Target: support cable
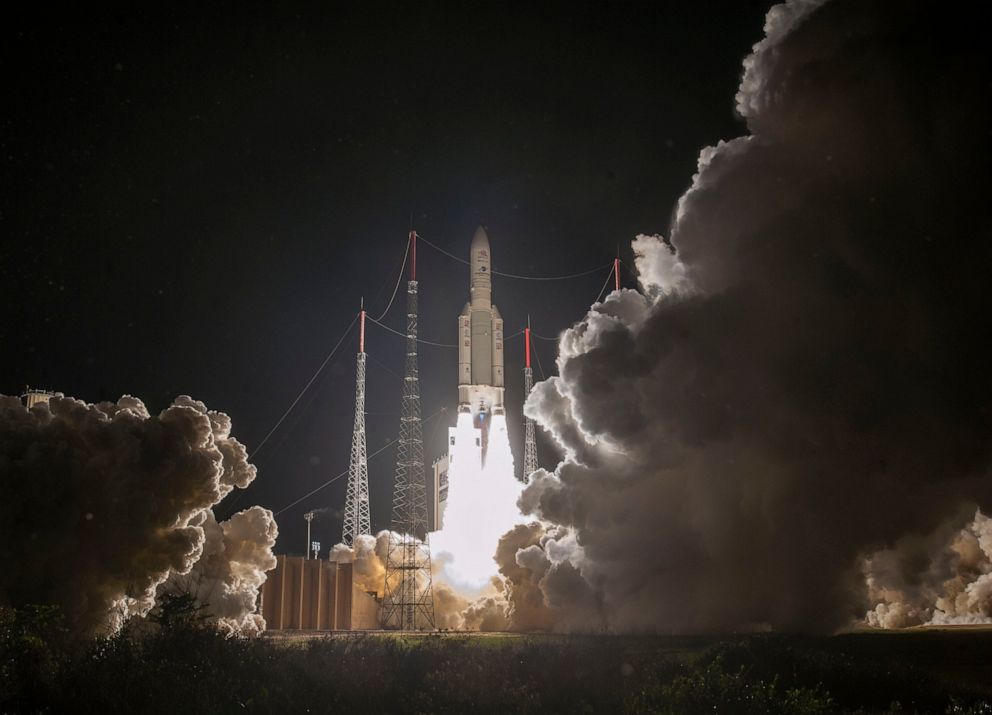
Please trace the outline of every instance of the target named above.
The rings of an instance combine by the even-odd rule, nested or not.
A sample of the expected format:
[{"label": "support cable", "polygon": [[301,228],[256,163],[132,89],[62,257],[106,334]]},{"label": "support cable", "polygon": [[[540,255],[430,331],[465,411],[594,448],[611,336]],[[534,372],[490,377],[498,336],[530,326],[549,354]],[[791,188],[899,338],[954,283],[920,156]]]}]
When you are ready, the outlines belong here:
[{"label": "support cable", "polygon": [[[547,379],[541,363],[540,358],[539,352],[535,348],[533,351],[534,356],[536,357],[538,366],[541,373],[541,380],[546,380]],[[533,338],[533,331],[531,334]]]},{"label": "support cable", "polygon": [[[279,515],[320,491],[341,478],[348,475],[349,471],[347,468],[307,494],[274,513],[274,517]],[[386,444],[378,450],[367,456],[369,460],[397,442],[399,438],[396,438]]]},{"label": "support cable", "polygon": [[407,241],[403,259],[398,272],[398,275],[394,290],[388,304],[385,309],[377,318],[373,318],[367,315],[368,318],[373,321],[382,320],[388,312],[392,305],[398,292],[398,288],[402,280],[403,275],[410,248],[410,241]]},{"label": "support cable", "polygon": [[[507,273],[495,270],[490,271],[491,274],[507,278],[538,281],[552,281],[572,279],[600,272],[605,267],[612,266],[612,262],[589,270],[572,274],[553,276],[529,276]],[[424,243],[441,253],[465,265],[470,265],[470,262],[443,249],[424,238],[418,232],[418,237]]]},{"label": "support cable", "polygon": [[[367,316],[368,320],[382,328],[392,333],[401,337],[405,338],[408,336],[388,326],[371,317]],[[418,338],[416,338],[417,343],[429,345],[437,347],[448,348],[454,349],[459,346],[452,344],[444,344],[425,340]]]},{"label": "support cable", "polygon": [[[368,357],[386,372],[400,380],[401,382],[404,378],[381,361],[376,358],[369,352]],[[367,410],[365,414],[371,414]],[[366,317],[371,320],[367,315]]]},{"label": "support cable", "polygon": [[358,319],[357,313],[332,349],[313,375],[287,409],[254,450],[248,456],[249,461],[256,455],[281,425],[286,418],[292,411],[326,366],[330,360],[350,333]]},{"label": "support cable", "polygon": [[[275,517],[290,509],[348,474],[348,469],[332,477],[312,491],[274,513]],[[374,452],[368,455],[368,459],[371,459],[398,442],[399,436],[386,444]],[[425,423],[430,421],[446,410],[442,408],[426,419]]]},{"label": "support cable", "polygon": [[640,282],[640,278],[630,266],[624,261],[620,261],[621,266],[622,265],[633,280],[638,283]]},{"label": "support cable", "polygon": [[613,263],[610,271],[597,298],[594,302],[594,304],[599,303],[603,297],[610,282],[611,278],[613,278],[616,270],[617,264]]}]

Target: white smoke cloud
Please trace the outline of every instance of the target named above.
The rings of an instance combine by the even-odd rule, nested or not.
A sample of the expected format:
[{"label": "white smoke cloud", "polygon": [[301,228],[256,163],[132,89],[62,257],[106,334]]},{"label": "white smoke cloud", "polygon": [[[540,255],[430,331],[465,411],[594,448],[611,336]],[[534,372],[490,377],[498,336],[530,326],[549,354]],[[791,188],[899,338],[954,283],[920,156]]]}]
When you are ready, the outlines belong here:
[{"label": "white smoke cloud", "polygon": [[[382,530],[376,536],[362,535],[356,537],[352,547],[340,542],[332,547],[329,556],[330,562],[353,563],[353,583],[363,591],[374,592],[382,599],[385,583],[385,575],[390,536],[390,531]],[[478,630],[478,623],[474,622],[466,624],[464,615],[470,604],[470,600],[442,580],[440,576],[443,567],[442,560],[435,558],[433,565],[433,587],[435,622],[436,627],[451,630]],[[393,533],[391,538],[398,539],[399,535]]]},{"label": "white smoke cloud", "polygon": [[173,572],[159,588],[159,593],[186,593],[194,596],[202,607],[208,623],[214,623],[222,631],[232,635],[255,636],[265,630],[265,621],[256,611],[257,597],[266,578],[266,572],[275,568],[276,560],[272,550],[278,533],[274,518],[269,510],[256,506],[235,514],[227,520],[218,524],[211,509],[203,510],[200,524],[205,536],[201,555],[188,572],[184,574]]},{"label": "white smoke cloud", "polygon": [[866,615],[866,623],[881,628],[899,628],[921,625],[971,625],[992,623],[992,520],[978,511],[971,522],[958,532],[949,534],[947,528],[942,528],[927,538],[918,537],[903,541],[892,548],[875,553],[864,563],[870,601],[876,605]]},{"label": "white smoke cloud", "polygon": [[[767,12],[764,28],[765,37],[753,47],[753,52],[743,61],[744,73],[736,99],[736,108],[739,114],[750,121],[760,121],[774,103],[782,89],[781,71],[788,69],[778,59],[779,49],[797,26],[814,10],[824,4],[825,0],[790,0],[774,6]],[[755,127],[749,124],[751,131],[755,131]]]},{"label": "white smoke cloud", "polygon": [[4,567],[0,572],[0,600],[15,605],[39,603],[60,605],[74,631],[86,634],[114,633],[129,617],[146,615],[154,605],[156,593],[172,575],[198,573],[205,582],[215,582],[222,594],[215,600],[230,631],[239,629],[254,606],[253,596],[264,577],[275,527],[269,512],[254,507],[218,527],[209,509],[235,488],[245,487],[256,475],[243,446],[231,436],[231,419],[184,395],[154,417],[139,399],[129,396],[95,405],[61,396],[27,410],[17,398],[0,396],[0,545]]},{"label": "white smoke cloud", "polygon": [[767,628],[827,632],[865,617],[884,625],[972,621],[986,616],[988,589],[984,521],[965,528],[976,507],[992,508],[989,468],[992,384],[984,359],[992,305],[986,277],[992,254],[983,189],[972,178],[988,166],[986,135],[988,58],[978,57],[979,33],[917,3],[788,1],[769,11],[765,37],[747,60],[737,103],[750,134],[703,149],[692,185],[680,200],[669,238],[641,235],[633,243],[642,292],[615,291],[560,338],[557,376],[537,385],[524,408],[562,447],[567,457],[553,472],[538,471],[520,497],[520,507],[539,521],[507,532],[497,552],[513,627],[640,629],[685,633]]},{"label": "white smoke cloud", "polygon": [[[637,236],[631,244],[633,250],[640,283],[645,295],[655,300],[674,294],[691,292],[691,283],[688,277],[686,267],[672,248],[665,243],[663,236],[642,234]],[[642,302],[638,316],[625,315],[625,323],[633,325],[640,321],[636,319],[646,317],[646,304]]]},{"label": "white smoke cloud", "polygon": [[331,548],[328,559],[333,562],[353,563],[353,583],[366,592],[375,592],[381,595],[384,587],[385,567],[388,551],[390,532],[383,530],[377,536],[361,535],[355,537],[353,547],[339,542]]}]

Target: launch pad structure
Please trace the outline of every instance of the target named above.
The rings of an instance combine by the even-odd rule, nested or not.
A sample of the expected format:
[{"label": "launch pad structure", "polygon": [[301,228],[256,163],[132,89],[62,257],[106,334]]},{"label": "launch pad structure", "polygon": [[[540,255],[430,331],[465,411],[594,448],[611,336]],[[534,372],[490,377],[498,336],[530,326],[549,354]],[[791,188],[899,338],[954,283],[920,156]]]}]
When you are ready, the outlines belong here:
[{"label": "launch pad structure", "polygon": [[360,314],[359,349],[356,361],[356,391],[354,421],[343,524],[342,542],[349,546],[354,545],[354,538],[359,535],[371,534],[365,414],[366,363],[365,342],[365,313],[363,300]]},{"label": "launch pad structure", "polygon": [[407,284],[407,322],[405,372],[393,499],[392,521],[387,554],[381,620],[383,628],[404,630],[435,629],[431,555],[428,532],[428,516],[420,399],[418,360],[418,284],[416,278],[416,232],[411,230],[409,236],[410,278]]},{"label": "launch pad structure", "polygon": [[[538,470],[538,460],[535,431],[535,427],[533,419],[525,415],[524,420],[525,431],[524,450],[524,458],[521,481],[527,483],[534,471]],[[525,357],[524,380],[524,399],[525,405],[533,387],[533,374],[531,366],[531,335],[529,316],[528,323],[525,329]]]},{"label": "launch pad structure", "polygon": [[[418,233],[409,231],[405,262],[409,259],[406,333],[401,333],[379,322],[392,305],[403,276],[402,268],[387,308],[377,319],[367,315],[363,303],[359,315],[359,348],[356,358],[355,412],[341,542],[353,548],[357,537],[371,534],[365,414],[366,382],[365,319],[405,338],[405,371],[389,537],[385,558],[385,573],[381,600],[377,590],[362,591],[353,583],[351,563],[334,561],[326,570],[317,558],[317,543],[310,544],[310,524],[316,512],[306,513],[308,549],[315,548],[314,557],[282,557],[271,583],[266,582],[261,605],[267,621],[274,630],[373,628],[370,618],[382,629],[413,631],[436,629],[430,532],[441,530],[448,489],[448,475],[457,449],[459,461],[467,457],[485,467],[492,424],[496,421],[501,446],[504,439],[504,322],[499,310],[492,300],[492,274],[549,282],[586,276],[607,266],[567,275],[538,277],[493,272],[489,237],[481,225],[473,236],[468,262],[423,239],[430,247],[470,267],[470,299],[458,316],[458,345],[429,344],[458,349],[458,426],[448,428],[447,451],[432,462],[431,491],[426,479],[420,396],[418,356],[418,287],[416,261]],[[526,483],[538,468],[534,420],[524,415],[524,457],[519,478]],[[533,336],[529,316],[526,327],[510,337],[525,336],[524,401],[534,387],[531,365]],[[620,289],[618,256],[596,301],[603,296],[612,277],[615,291]],[[338,349],[336,345],[317,373]]]}]

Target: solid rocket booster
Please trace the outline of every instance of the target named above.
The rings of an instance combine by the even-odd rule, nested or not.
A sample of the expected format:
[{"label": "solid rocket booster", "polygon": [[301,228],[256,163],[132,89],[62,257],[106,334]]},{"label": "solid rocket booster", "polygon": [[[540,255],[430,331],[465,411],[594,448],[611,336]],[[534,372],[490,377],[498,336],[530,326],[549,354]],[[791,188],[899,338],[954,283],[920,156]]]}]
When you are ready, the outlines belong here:
[{"label": "solid rocket booster", "polygon": [[474,423],[483,430],[483,442],[488,431],[488,415],[503,414],[504,371],[503,348],[503,321],[498,309],[492,302],[491,251],[488,236],[481,226],[475,231],[470,250],[470,299],[459,316],[459,369],[459,412],[472,412]]}]

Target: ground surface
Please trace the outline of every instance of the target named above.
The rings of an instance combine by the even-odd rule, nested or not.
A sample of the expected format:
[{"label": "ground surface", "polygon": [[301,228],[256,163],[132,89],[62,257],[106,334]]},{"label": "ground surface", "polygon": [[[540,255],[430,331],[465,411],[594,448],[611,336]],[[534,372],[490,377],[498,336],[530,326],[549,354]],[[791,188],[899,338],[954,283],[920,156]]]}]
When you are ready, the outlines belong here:
[{"label": "ground surface", "polygon": [[862,632],[829,637],[763,636],[699,637],[483,634],[271,634],[256,640],[226,639],[211,631],[186,625],[167,629],[153,635],[125,634],[110,640],[82,645],[59,641],[57,632],[34,632],[13,624],[0,637],[0,712],[211,713],[773,713],[992,713],[992,632],[985,630],[918,631],[894,633]]},{"label": "ground surface", "polygon": [[[831,637],[793,637],[782,640],[797,647],[821,650],[836,655],[848,654],[874,662],[889,664],[897,669],[916,668],[933,677],[970,686],[992,698],[992,626],[958,626],[954,627],[928,627],[895,631],[869,630],[856,631]],[[702,654],[709,648],[735,640],[724,636],[672,637],[660,636],[598,636],[554,634],[528,634],[501,632],[459,632],[442,634],[441,638],[454,642],[461,640],[487,647],[497,647],[501,645],[573,643],[592,642],[604,638],[622,643],[628,652],[680,659],[688,661]],[[419,639],[432,639],[440,637],[433,633],[394,633],[379,631],[341,632],[335,633],[315,632],[269,631],[264,638],[288,643],[330,638],[340,639],[381,638],[405,640],[414,643]],[[737,642],[748,642],[746,636]]]},{"label": "ground surface", "polygon": [[[580,666],[578,680],[584,680],[581,664],[590,657],[603,691],[622,692],[619,704],[626,712],[776,712],[776,703],[761,699],[762,684],[768,698],[782,700],[781,712],[959,712],[992,713],[992,627],[979,627],[923,628],[898,631],[862,630],[829,637],[777,636],[706,636],[690,637],[489,633],[403,634],[379,632],[343,633],[267,633],[266,638],[284,646],[319,647],[319,643],[353,644],[358,649],[373,641],[401,644],[412,651],[440,649],[458,653],[464,666],[488,653],[495,659],[547,653]],[[574,684],[575,705],[587,703],[594,688],[585,682]],[[789,691],[814,693],[816,702],[789,701]],[[550,689],[570,681],[570,677],[557,678],[548,673],[543,683]]]}]

